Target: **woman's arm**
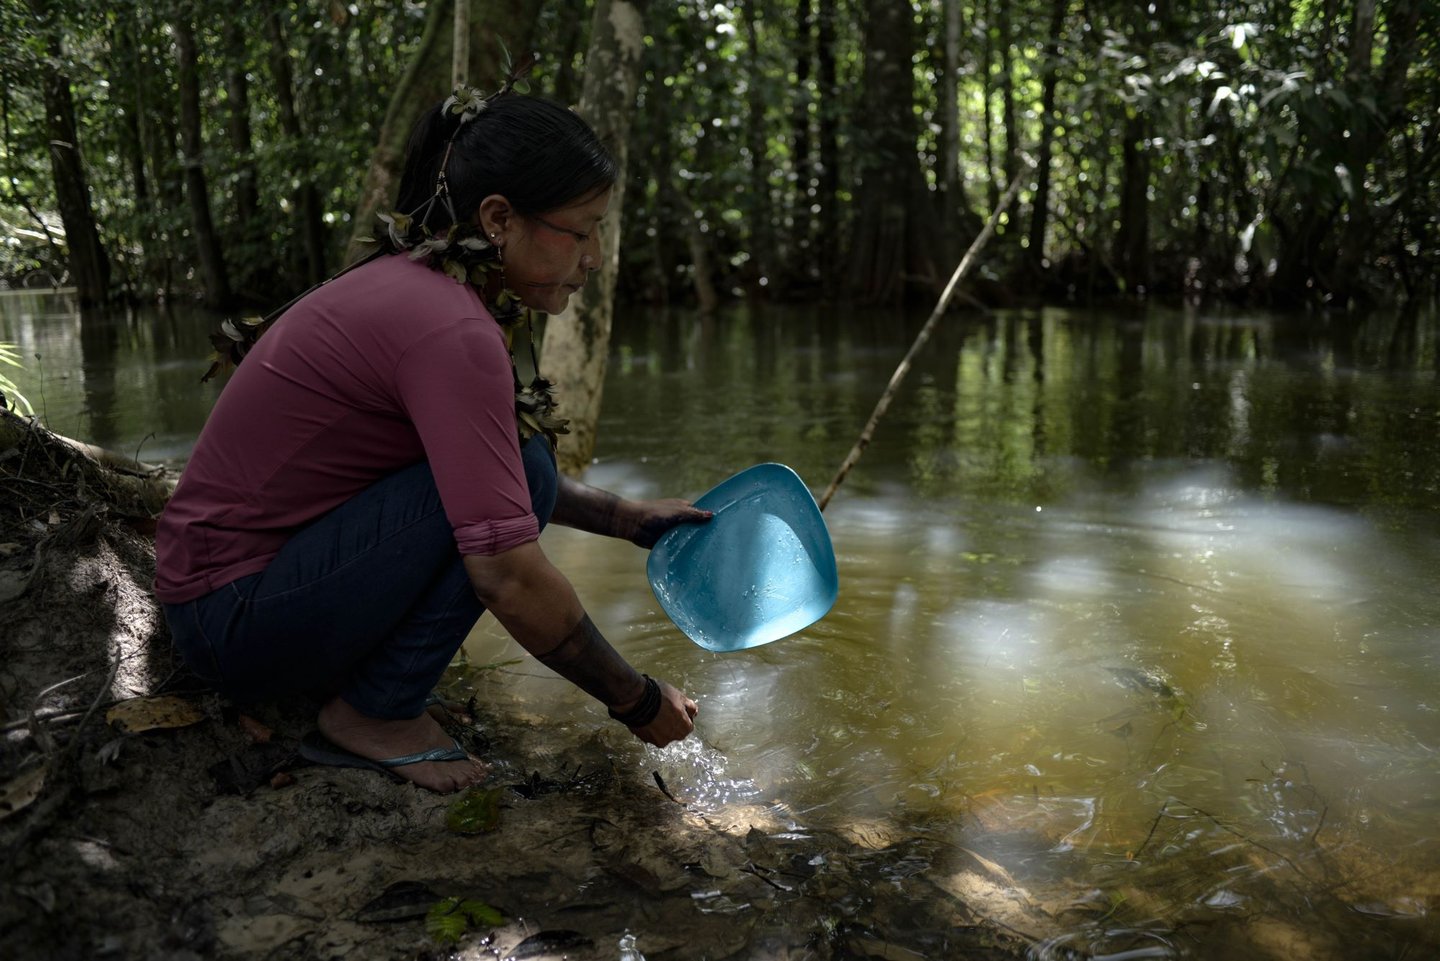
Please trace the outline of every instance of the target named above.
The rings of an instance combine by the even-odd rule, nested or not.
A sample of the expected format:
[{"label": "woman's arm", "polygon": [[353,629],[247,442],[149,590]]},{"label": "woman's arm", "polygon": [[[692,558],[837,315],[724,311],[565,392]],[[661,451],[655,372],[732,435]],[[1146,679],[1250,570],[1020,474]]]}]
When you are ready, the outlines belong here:
[{"label": "woman's arm", "polygon": [[694,508],[688,501],[677,499],[646,501],[626,500],[612,493],[586,485],[561,474],[555,507],[551,520],[555,523],[585,531],[628,540],[646,549],[652,548],[662,534],[678,524],[701,522],[711,519],[711,512]]},{"label": "woman's arm", "polygon": [[[568,580],[548,560],[537,543],[531,542],[493,556],[467,555],[463,560],[477,595],[517,642],[548,667],[606,705],[614,715],[626,715],[644,700],[649,684],[606,640],[590,620]],[[683,738],[693,730],[692,720],[698,709],[694,702],[672,686],[659,681],[660,707],[652,721],[630,728],[639,739],[660,746]]]}]

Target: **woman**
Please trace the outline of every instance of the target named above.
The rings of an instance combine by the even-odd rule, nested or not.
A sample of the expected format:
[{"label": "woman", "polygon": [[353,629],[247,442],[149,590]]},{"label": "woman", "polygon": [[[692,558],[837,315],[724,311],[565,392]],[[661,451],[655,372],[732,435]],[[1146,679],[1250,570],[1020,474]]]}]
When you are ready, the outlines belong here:
[{"label": "woman", "polygon": [[586,614],[573,588],[542,552],[536,540],[547,520],[652,546],[669,527],[709,517],[682,500],[630,502],[557,475],[551,442],[564,423],[554,419],[548,384],[537,377],[523,387],[507,346],[529,317],[521,308],[558,313],[598,265],[598,232],[617,174],[615,163],[582,120],[558,105],[512,93],[507,85],[487,99],[464,89],[421,118],[410,140],[398,207],[378,253],[303,296],[255,343],[216,404],[158,529],[156,588],[180,654],[198,676],[239,700],[307,692],[322,697],[317,729],[301,749],[313,761],[381,767],[433,791],[453,791],[483,779],[487,767],[450,739],[424,709],[430,692],[472,626],[486,608],[536,658],[605,704],[642,741],[661,746],[690,734],[698,707],[679,690],[638,673],[611,647]]}]

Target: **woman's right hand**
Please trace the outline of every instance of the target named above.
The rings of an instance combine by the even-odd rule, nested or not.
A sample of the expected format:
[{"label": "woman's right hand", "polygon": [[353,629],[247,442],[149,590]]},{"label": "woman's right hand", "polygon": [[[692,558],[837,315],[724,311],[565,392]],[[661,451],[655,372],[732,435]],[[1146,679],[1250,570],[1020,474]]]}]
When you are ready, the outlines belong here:
[{"label": "woman's right hand", "polygon": [[630,728],[630,732],[643,742],[659,747],[686,738],[694,729],[693,720],[698,712],[698,705],[673,686],[663,681],[658,681],[661,693],[661,702],[659,712],[649,724]]}]

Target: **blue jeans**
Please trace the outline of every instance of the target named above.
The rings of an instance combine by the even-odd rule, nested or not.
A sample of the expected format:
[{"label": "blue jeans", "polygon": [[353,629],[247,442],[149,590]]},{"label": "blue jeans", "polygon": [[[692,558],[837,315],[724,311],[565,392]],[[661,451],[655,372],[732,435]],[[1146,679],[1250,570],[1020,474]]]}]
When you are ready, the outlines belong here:
[{"label": "blue jeans", "polygon": [[[303,693],[325,698],[337,694],[366,716],[389,719],[418,717],[431,690],[484,610],[469,581],[428,464],[422,461],[381,480],[297,532],[262,572],[243,577],[200,598],[163,607],[179,655],[200,679],[239,701],[263,700]],[[553,511],[558,485],[554,455],[543,436],[523,444],[522,454],[533,510],[543,529]]]}]

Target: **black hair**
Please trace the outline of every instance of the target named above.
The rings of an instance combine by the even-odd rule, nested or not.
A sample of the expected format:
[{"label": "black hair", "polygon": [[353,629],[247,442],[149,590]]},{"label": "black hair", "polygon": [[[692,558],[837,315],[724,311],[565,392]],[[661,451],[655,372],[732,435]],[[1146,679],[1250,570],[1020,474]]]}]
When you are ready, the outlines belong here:
[{"label": "black hair", "polygon": [[[481,201],[490,194],[502,194],[520,214],[536,215],[594,196],[615,185],[619,175],[618,164],[591,127],[570,109],[540,97],[507,92],[489,101],[484,109],[466,124],[439,103],[424,112],[415,124],[408,143],[396,210],[406,214],[418,214],[435,194],[442,161],[456,223],[472,222]],[[442,233],[451,225],[451,214],[442,201],[431,206],[423,226],[432,234]],[[454,142],[446,162],[447,142],[454,134]],[[417,236],[422,225],[416,222],[411,229]]]}]

